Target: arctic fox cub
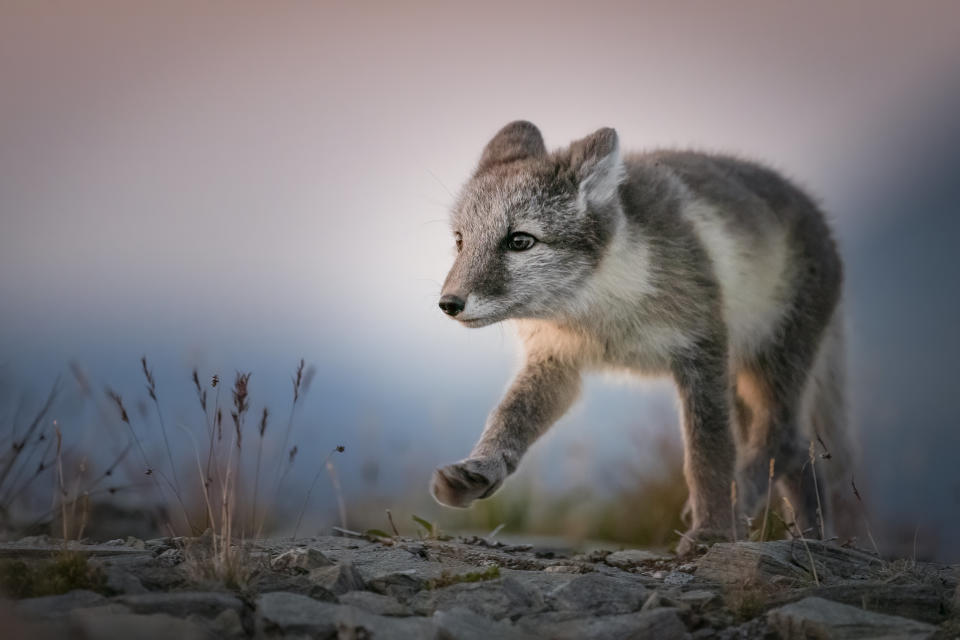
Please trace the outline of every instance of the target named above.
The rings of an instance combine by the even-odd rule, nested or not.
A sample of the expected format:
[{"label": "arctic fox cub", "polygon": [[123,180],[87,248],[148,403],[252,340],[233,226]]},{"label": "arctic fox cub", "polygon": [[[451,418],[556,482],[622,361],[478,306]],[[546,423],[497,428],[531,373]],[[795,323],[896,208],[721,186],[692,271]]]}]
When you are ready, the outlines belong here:
[{"label": "arctic fox cub", "polygon": [[[532,443],[566,412],[578,395],[582,372],[609,369],[673,377],[678,390],[682,415],[690,532],[680,541],[680,552],[690,551],[693,542],[729,538],[734,532],[730,487],[736,478],[739,504],[750,516],[767,489],[771,457],[777,491],[793,505],[800,528],[819,536],[818,503],[828,524],[831,499],[849,459],[844,402],[844,354],[841,307],[842,263],[825,218],[809,196],[765,166],[727,156],[675,151],[621,155],[616,131],[605,127],[559,151],[548,152],[537,127],[521,120],[503,127],[486,146],[473,177],[466,183],[452,212],[452,227],[458,254],[443,287],[439,308],[467,327],[477,327],[512,319],[526,351],[524,365],[497,408],[490,415],[479,441],[465,460],[437,469],[432,478],[432,495],[443,504],[462,508],[497,491]],[[819,483],[815,484],[809,459],[810,443],[819,437],[830,451],[830,464],[816,465]]]}]

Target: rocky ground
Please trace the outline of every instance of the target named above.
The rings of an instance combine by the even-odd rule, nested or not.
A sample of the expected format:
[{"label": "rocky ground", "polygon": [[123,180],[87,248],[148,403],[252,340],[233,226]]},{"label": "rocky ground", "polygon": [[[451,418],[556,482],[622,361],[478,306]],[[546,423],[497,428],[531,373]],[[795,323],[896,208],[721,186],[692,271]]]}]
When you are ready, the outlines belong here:
[{"label": "rocky ground", "polygon": [[[884,561],[862,551],[818,542],[785,541],[715,545],[691,560],[643,550],[596,551],[583,555],[559,548],[512,545],[478,537],[437,540],[347,535],[264,541],[242,551],[239,574],[228,578],[229,587],[209,574],[208,539],[115,540],[104,544],[71,546],[86,556],[91,588],[0,602],[0,627],[4,638],[178,638],[385,638],[389,639],[590,638],[960,638],[960,567]],[[22,569],[48,562],[63,546],[43,537],[0,545],[0,562]]]}]

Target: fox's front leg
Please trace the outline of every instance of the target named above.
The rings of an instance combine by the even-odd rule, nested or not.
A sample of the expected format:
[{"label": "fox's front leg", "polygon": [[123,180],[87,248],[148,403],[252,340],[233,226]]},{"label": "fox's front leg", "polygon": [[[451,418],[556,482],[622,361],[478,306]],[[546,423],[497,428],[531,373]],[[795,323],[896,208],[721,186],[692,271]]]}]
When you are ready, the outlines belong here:
[{"label": "fox's front leg", "polygon": [[731,489],[736,461],[736,453],[730,424],[732,393],[725,341],[719,339],[714,342],[705,342],[674,359],[673,368],[681,402],[684,437],[684,471],[689,491],[689,508],[692,521],[690,529],[678,546],[678,553],[682,555],[695,550],[695,543],[731,538],[733,523],[731,511]]},{"label": "fox's front leg", "polygon": [[498,489],[507,476],[514,472],[521,458],[532,443],[566,412],[578,395],[580,384],[580,373],[575,365],[549,354],[528,354],[524,367],[516,377],[500,404],[490,415],[482,435],[469,457],[459,462],[439,468],[433,474],[431,491],[437,502],[454,507],[467,507],[476,499],[489,497]]}]

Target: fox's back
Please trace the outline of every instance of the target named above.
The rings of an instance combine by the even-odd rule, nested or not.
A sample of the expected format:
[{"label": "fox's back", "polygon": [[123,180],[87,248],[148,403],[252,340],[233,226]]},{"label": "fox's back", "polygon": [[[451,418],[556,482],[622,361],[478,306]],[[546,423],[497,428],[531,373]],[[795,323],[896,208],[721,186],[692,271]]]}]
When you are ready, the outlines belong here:
[{"label": "fox's back", "polygon": [[[780,174],[759,164],[728,156],[679,151],[660,151],[627,156],[628,182],[625,186],[625,215],[648,236],[667,273],[688,271],[693,258],[680,240],[691,234],[709,261],[697,267],[719,286],[728,335],[735,354],[750,354],[774,335],[786,317],[810,302],[799,297],[817,289],[825,300],[836,300],[842,275],[838,253],[823,214],[808,196]],[[811,276],[820,280],[815,287],[806,286]]]}]

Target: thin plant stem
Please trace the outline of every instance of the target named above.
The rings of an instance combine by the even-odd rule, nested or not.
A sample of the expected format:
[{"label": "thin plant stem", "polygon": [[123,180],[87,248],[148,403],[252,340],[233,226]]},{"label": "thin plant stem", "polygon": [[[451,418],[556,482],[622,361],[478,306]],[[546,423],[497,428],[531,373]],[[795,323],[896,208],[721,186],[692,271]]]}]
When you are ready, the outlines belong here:
[{"label": "thin plant stem", "polygon": [[879,558],[881,555],[878,546],[873,536],[866,513],[866,509],[859,491],[855,483],[855,478],[851,475],[851,485],[855,496],[861,508],[861,513],[867,533],[876,554]]},{"label": "thin plant stem", "polygon": [[771,457],[769,461],[768,483],[766,501],[760,540],[762,542],[766,541],[766,534],[771,504],[772,490],[772,484],[774,476],[775,466],[775,458]]},{"label": "thin plant stem", "polygon": [[811,439],[809,449],[809,457],[811,465],[811,470],[813,478],[815,491],[817,502],[817,511],[820,536],[821,540],[826,539],[823,513],[815,465],[816,459],[815,442]]},{"label": "thin plant stem", "polygon": [[[32,435],[43,419],[52,407],[54,401],[59,392],[59,376],[50,391],[45,402],[34,418],[21,440],[22,444],[29,442]],[[16,446],[13,454],[0,472],[0,487],[2,487],[7,477],[15,465],[24,446]],[[18,444],[14,441],[14,445]]]},{"label": "thin plant stem", "polygon": [[[341,453],[344,449],[341,445],[331,450],[326,457],[321,467],[314,476],[305,498],[298,516],[297,522],[291,539],[295,540],[311,495],[316,484],[334,453]],[[343,516],[340,520],[346,520]]]},{"label": "thin plant stem", "polygon": [[814,580],[816,586],[820,586],[819,580],[811,550],[810,549],[802,530],[796,520],[796,513],[788,498],[784,495],[783,500],[790,513],[793,524],[797,531],[808,556],[810,562],[811,570]]},{"label": "thin plant stem", "polygon": [[737,543],[737,520],[736,516],[737,494],[737,485],[735,480],[731,482],[730,502],[731,500],[731,525],[732,541]]},{"label": "thin plant stem", "polygon": [[[182,500],[182,496],[176,471],[176,466],[174,462],[165,423],[156,393],[156,387],[152,372],[149,370],[147,361],[145,356],[142,356],[141,362],[144,375],[147,381],[147,388],[156,410],[170,466],[171,474],[173,481],[173,487],[178,500],[183,505]],[[187,523],[189,529],[189,519]]]},{"label": "thin plant stem", "polygon": [[66,545],[68,538],[68,524],[66,504],[64,499],[66,495],[64,484],[62,458],[61,452],[62,448],[62,434],[58,426],[55,430],[55,435],[57,443],[56,448],[56,457],[59,500],[61,514],[62,536],[63,544]]},{"label": "thin plant stem", "polygon": [[212,539],[214,557],[218,556],[217,547],[216,523],[214,516],[207,485],[204,474],[204,470],[201,464],[199,449],[198,443],[192,432],[183,425],[178,424],[178,427],[186,433],[190,438],[193,444],[198,473],[201,483],[208,518],[210,522],[211,530],[213,534]]}]

